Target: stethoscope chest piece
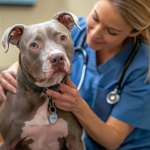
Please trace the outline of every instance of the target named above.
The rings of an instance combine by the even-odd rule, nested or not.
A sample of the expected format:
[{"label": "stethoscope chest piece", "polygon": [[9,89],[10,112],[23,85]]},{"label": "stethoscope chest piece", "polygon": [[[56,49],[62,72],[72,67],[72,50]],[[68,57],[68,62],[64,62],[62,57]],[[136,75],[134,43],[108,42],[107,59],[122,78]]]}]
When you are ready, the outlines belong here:
[{"label": "stethoscope chest piece", "polygon": [[106,98],[107,102],[110,104],[114,104],[118,102],[120,98],[119,94],[117,94],[117,89],[115,89],[115,90],[109,93],[108,94]]}]

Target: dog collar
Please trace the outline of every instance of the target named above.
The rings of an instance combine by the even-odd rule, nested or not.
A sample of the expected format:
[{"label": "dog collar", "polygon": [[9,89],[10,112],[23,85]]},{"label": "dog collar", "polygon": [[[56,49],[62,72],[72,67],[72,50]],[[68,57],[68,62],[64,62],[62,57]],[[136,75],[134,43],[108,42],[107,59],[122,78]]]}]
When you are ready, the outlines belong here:
[{"label": "dog collar", "polygon": [[[42,92],[46,94],[46,91],[49,90],[58,91],[60,84],[55,84],[54,86],[48,87],[40,87],[30,82],[23,73],[21,70],[21,75],[22,79],[26,85],[36,92],[42,93]],[[66,77],[65,75],[64,77],[61,82],[61,83],[65,83]]]}]

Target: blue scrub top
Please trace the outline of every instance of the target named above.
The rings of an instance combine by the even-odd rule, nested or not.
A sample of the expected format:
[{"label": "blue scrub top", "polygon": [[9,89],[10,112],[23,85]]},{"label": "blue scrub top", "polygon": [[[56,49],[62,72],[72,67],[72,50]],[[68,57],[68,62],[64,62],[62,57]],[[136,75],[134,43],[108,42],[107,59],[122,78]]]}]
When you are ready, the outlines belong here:
[{"label": "blue scrub top", "polygon": [[[145,82],[148,72],[149,60],[149,52],[148,45],[141,40],[141,43],[137,53],[128,68],[121,84],[121,90],[119,91],[120,97],[120,101],[113,105],[106,103],[106,97],[108,93],[114,90],[118,81],[123,68],[127,59],[130,55],[133,49],[134,44],[131,42],[127,45],[118,53],[113,57],[106,62],[101,65],[97,67],[96,60],[96,51],[95,51],[88,47],[88,46],[85,40],[83,47],[87,51],[88,55],[88,59],[87,68],[84,80],[81,88],[79,92],[83,98],[89,105],[98,117],[105,122],[110,115],[118,119],[137,128],[125,139],[125,140],[118,150],[150,150],[150,84],[147,82]],[[81,76],[83,60],[82,52],[76,52],[73,61],[73,69],[71,79],[76,86],[78,86]],[[86,19],[82,18],[79,18],[79,25],[84,30],[80,31],[77,27],[74,27],[71,33],[75,48],[78,45],[81,37],[86,30]],[[90,138],[90,137],[85,131],[85,139],[84,139],[87,150],[104,150],[104,148]]]}]

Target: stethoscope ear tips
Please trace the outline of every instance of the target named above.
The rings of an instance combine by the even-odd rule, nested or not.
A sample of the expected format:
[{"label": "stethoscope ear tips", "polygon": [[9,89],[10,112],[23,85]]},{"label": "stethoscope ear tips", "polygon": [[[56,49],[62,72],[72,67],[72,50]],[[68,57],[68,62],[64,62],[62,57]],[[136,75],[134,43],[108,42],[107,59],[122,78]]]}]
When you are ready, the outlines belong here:
[{"label": "stethoscope ear tips", "polygon": [[117,94],[117,89],[115,89],[115,90],[109,93],[108,94],[106,98],[107,102],[110,104],[114,104],[118,102],[120,98],[119,94]]}]

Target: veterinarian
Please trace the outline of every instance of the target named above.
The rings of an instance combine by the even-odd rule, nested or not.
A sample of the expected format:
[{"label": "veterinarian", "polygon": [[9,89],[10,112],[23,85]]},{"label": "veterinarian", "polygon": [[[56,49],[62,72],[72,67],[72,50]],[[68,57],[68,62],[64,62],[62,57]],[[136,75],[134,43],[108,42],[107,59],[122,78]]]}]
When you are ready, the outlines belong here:
[{"label": "veterinarian", "polygon": [[[149,55],[150,35],[149,31],[150,25],[150,0],[98,0],[90,13],[87,19],[83,18],[79,18],[80,26],[83,30],[79,31],[75,26],[72,32],[72,37],[75,47],[77,47],[84,33],[87,32],[86,39],[83,43],[83,47],[86,51],[88,55],[88,61],[84,79],[81,87],[78,92],[77,87],[80,81],[82,69],[83,57],[82,53],[76,51],[73,63],[73,72],[71,78],[67,77],[66,84],[61,84],[59,89],[61,93],[48,90],[47,94],[52,96],[56,106],[61,109],[67,111],[71,111],[77,118],[83,127],[85,135],[85,139],[84,139],[87,150],[99,150],[108,149],[115,150],[113,149],[124,150],[150,150],[150,86],[149,81],[150,77],[149,66]],[[6,100],[6,90],[9,90],[15,93],[16,91],[17,84],[15,80],[18,68],[18,63],[14,63],[8,70],[1,72],[0,83],[0,95]],[[126,64],[128,59],[133,52],[137,39],[139,39],[138,44],[137,51],[124,74],[123,78],[120,84],[117,93],[119,96],[119,101],[113,104],[108,103],[107,98],[109,93],[113,91],[116,87],[120,78],[123,69]]]}]

